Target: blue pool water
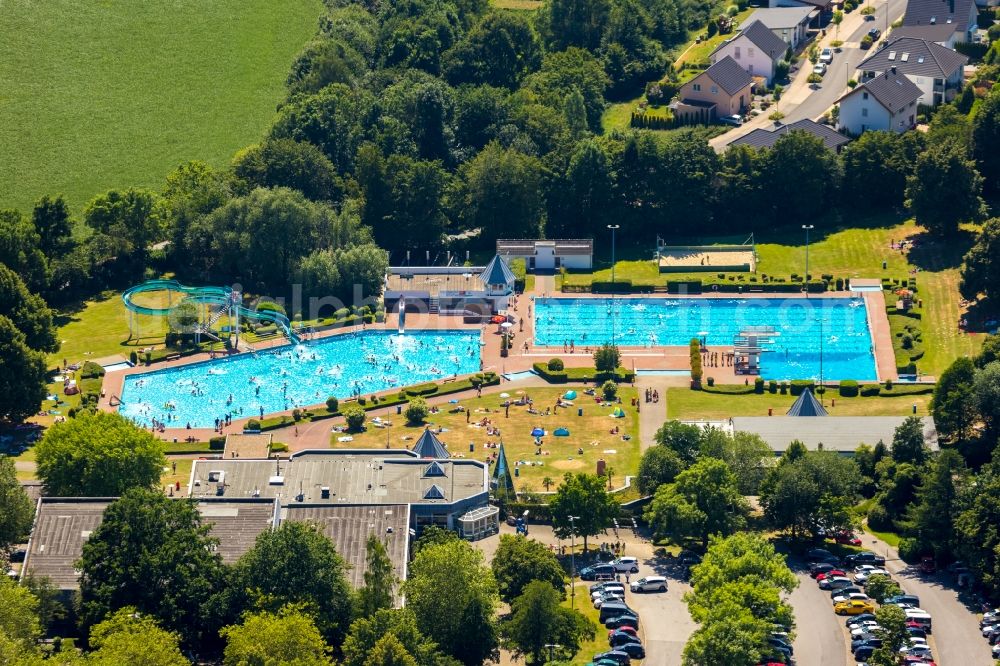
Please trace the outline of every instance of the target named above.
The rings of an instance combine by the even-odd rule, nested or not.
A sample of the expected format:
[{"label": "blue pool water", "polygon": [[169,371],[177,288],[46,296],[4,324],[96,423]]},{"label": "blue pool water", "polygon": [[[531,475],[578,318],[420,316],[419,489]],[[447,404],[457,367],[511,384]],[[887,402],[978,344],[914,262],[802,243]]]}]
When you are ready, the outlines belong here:
[{"label": "blue pool water", "polygon": [[480,368],[480,337],[478,332],[460,331],[418,331],[400,335],[384,331],[368,331],[334,336],[294,347],[289,346],[126,377],[122,391],[120,413],[147,427],[155,419],[172,427],[213,427],[216,419],[231,414],[234,419],[260,416],[261,410],[266,414],[325,402],[328,397],[348,398],[354,395],[365,395],[451,376],[478,372]]},{"label": "blue pool water", "polygon": [[732,346],[734,338],[743,328],[751,326],[772,326],[777,333],[761,358],[761,371],[765,379],[818,379],[820,375],[820,351],[822,347],[822,375],[825,380],[877,380],[871,337],[864,302],[861,298],[773,299],[765,298],[649,298],[587,299],[549,298],[535,300],[535,338],[538,345],[559,347],[571,340],[578,349],[613,341],[620,346],[639,347],[687,346],[692,338],[705,338],[708,346]]}]

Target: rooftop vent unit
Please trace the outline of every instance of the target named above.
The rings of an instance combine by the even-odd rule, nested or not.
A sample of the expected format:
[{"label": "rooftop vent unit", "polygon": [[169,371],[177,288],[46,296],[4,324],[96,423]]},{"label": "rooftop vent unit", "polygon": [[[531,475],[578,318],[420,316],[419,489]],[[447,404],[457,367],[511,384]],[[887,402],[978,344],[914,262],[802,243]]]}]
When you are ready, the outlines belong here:
[{"label": "rooftop vent unit", "polygon": [[321,499],[329,499],[330,497],[330,488],[327,486],[322,486],[321,489]]},{"label": "rooftop vent unit", "polygon": [[269,482],[268,480],[269,485],[275,485],[279,486],[284,484],[284,477],[280,475],[269,476]]},{"label": "rooftop vent unit", "polygon": [[220,496],[224,495],[225,489],[225,488],[224,484],[219,484],[216,488],[216,493],[215,491],[216,496]]}]

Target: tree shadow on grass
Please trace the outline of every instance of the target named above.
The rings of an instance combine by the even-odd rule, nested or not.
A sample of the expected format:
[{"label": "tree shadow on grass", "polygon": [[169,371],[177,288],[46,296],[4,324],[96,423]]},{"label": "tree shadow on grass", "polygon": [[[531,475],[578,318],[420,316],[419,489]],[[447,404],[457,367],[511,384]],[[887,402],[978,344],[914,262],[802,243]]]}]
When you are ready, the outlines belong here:
[{"label": "tree shadow on grass", "polygon": [[973,230],[962,228],[955,235],[945,238],[937,237],[923,231],[908,238],[913,244],[907,254],[909,261],[920,269],[930,271],[939,271],[961,266],[964,257],[976,240],[976,234]]},{"label": "tree shadow on grass", "polygon": [[63,327],[71,323],[77,322],[81,320],[80,314],[85,310],[89,303],[102,303],[116,296],[115,292],[111,291],[106,291],[88,298],[61,305],[54,309],[53,318],[54,325],[58,327]]}]

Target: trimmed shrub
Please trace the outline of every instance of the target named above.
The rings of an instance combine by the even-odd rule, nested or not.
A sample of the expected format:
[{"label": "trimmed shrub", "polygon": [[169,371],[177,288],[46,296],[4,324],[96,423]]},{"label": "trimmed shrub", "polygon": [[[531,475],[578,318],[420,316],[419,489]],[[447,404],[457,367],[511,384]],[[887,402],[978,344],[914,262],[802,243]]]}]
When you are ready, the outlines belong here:
[{"label": "trimmed shrub", "polygon": [[891,518],[886,510],[881,504],[875,503],[869,511],[868,516],[868,525],[873,529],[879,531],[892,531],[895,527]]},{"label": "trimmed shrub", "polygon": [[839,395],[842,397],[854,397],[858,396],[859,390],[858,382],[854,380],[842,380],[839,385]]},{"label": "trimmed shrub", "polygon": [[426,383],[415,385],[407,389],[406,390],[406,394],[413,396],[420,396],[433,394],[438,391],[438,385],[432,382],[426,382]]},{"label": "trimmed shrub", "polygon": [[761,377],[756,377],[754,384],[754,393],[759,394],[764,394],[765,380]]},{"label": "trimmed shrub", "polygon": [[815,382],[811,380],[792,380],[790,386],[791,395],[798,396],[802,394],[806,388],[813,390],[815,388]]},{"label": "trimmed shrub", "polygon": [[702,392],[727,395],[745,395],[754,393],[754,387],[741,384],[725,384],[721,385],[711,385],[702,387]]},{"label": "trimmed shrub", "polygon": [[225,445],[226,437],[224,436],[214,436],[209,439],[209,449],[214,451],[219,450],[223,450]]},{"label": "trimmed shrub", "polygon": [[914,563],[918,561],[925,550],[915,538],[904,538],[900,540],[898,550],[900,558],[906,562],[910,563]]},{"label": "trimmed shrub", "polygon": [[890,392],[893,388],[893,383],[891,379],[887,379],[885,383],[885,390]]},{"label": "trimmed shrub", "polygon": [[365,420],[365,410],[358,404],[353,404],[343,410],[343,414],[349,431],[354,432],[360,432],[363,428]]},{"label": "trimmed shrub", "polygon": [[789,389],[787,382],[782,381],[779,387],[779,393],[782,395],[786,395]]},{"label": "trimmed shrub", "polygon": [[303,411],[297,408],[296,407],[293,411],[292,416],[294,421],[297,422],[301,420],[303,416],[302,412]]},{"label": "trimmed shrub", "polygon": [[560,371],[564,370],[564,362],[558,358],[554,358],[549,360],[547,366],[548,370],[553,371]]},{"label": "trimmed shrub", "polygon": [[869,397],[878,396],[880,392],[880,386],[876,385],[866,385],[861,387],[859,392],[862,397]]},{"label": "trimmed shrub", "polygon": [[779,386],[778,382],[774,380],[770,380],[768,383],[768,390],[770,394],[776,394]]},{"label": "trimmed shrub", "polygon": [[251,419],[247,421],[245,426],[245,430],[249,430],[252,431],[261,429],[261,424],[259,420],[255,419]]},{"label": "trimmed shrub", "polygon": [[603,397],[607,401],[612,401],[616,399],[618,391],[618,385],[614,381],[608,380],[601,387]]},{"label": "trimmed shrub", "polygon": [[405,417],[408,425],[421,425],[429,414],[429,408],[425,399],[417,397],[410,401],[404,412]]},{"label": "trimmed shrub", "polygon": [[274,453],[277,452],[285,452],[289,451],[289,447],[287,444],[280,442],[272,442],[270,448],[270,452]]},{"label": "trimmed shrub", "polygon": [[136,351],[131,351],[129,355],[129,357],[130,363],[134,366],[138,365],[138,355]]},{"label": "trimmed shrub", "polygon": [[691,380],[694,385],[699,385],[702,379],[703,374],[702,367],[702,360],[700,351],[701,347],[699,339],[693,338],[690,343]]},{"label": "trimmed shrub", "polygon": [[92,379],[102,377],[105,375],[105,371],[103,367],[98,364],[91,361],[87,361],[81,366],[80,375],[81,379]]},{"label": "trimmed shrub", "polygon": [[331,396],[326,400],[326,404],[328,411],[333,412],[338,411],[339,405],[339,399],[335,396]]},{"label": "trimmed shrub", "polygon": [[267,311],[279,313],[287,316],[285,308],[276,302],[270,301],[260,301],[256,308],[258,312]]}]

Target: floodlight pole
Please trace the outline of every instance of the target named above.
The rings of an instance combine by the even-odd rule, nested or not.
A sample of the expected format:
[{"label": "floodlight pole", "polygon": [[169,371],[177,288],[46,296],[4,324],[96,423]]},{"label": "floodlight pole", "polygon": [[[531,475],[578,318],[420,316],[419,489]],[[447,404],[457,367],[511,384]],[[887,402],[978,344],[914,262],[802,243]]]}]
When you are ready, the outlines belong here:
[{"label": "floodlight pole", "polygon": [[620,227],[620,225],[607,225],[607,229],[611,230],[612,236],[612,303],[611,314],[612,336],[612,345],[616,344],[615,318],[614,305],[614,295],[616,286],[615,279],[615,267],[616,263],[615,248],[615,233]]},{"label": "floodlight pole", "polygon": [[809,298],[809,239],[810,237],[809,232],[814,229],[814,225],[802,225],[802,229],[806,231],[806,243],[805,266],[805,274],[804,279],[806,298]]},{"label": "floodlight pole", "polygon": [[575,608],[575,526],[575,520],[579,518],[575,516],[569,516],[568,519],[571,524],[571,609]]}]

